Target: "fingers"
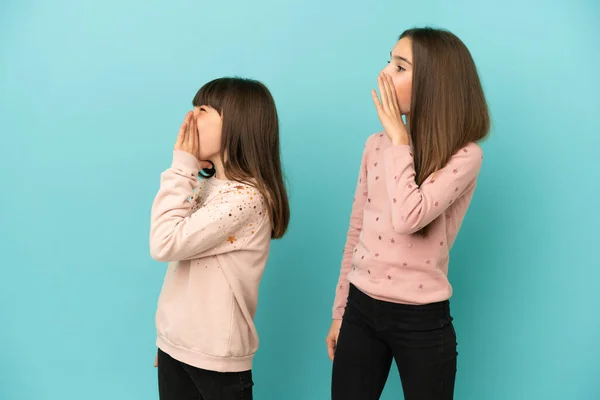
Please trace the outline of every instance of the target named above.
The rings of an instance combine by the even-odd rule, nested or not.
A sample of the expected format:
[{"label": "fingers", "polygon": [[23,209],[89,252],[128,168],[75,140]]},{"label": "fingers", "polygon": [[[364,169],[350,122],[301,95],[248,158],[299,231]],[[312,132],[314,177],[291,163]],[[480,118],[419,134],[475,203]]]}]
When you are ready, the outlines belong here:
[{"label": "fingers", "polygon": [[179,131],[175,146],[175,149],[182,149],[184,145],[185,141],[187,125],[188,113],[184,119]]},{"label": "fingers", "polygon": [[390,105],[391,105],[394,112],[395,113],[399,116],[401,115],[396,92],[391,76],[385,74],[385,80],[386,80],[390,95]]},{"label": "fingers", "polygon": [[388,108],[388,113],[393,114],[394,109],[395,105],[394,100],[396,99],[395,92],[393,88],[393,84],[390,76],[384,73],[382,77],[383,82],[384,84],[384,88],[386,92]]},{"label": "fingers", "polygon": [[193,146],[194,141],[193,128],[193,113],[189,112],[186,118],[187,122],[186,137],[186,143],[187,149],[189,152],[193,152],[194,147]]},{"label": "fingers", "polygon": [[384,81],[383,74],[380,74],[378,78],[379,93],[380,93],[382,107],[383,111],[387,113],[389,110],[389,100],[386,86],[386,82]]},{"label": "fingers", "polygon": [[193,154],[197,157],[195,158],[199,158],[200,154],[199,153],[199,135],[197,123],[197,119],[195,115],[193,115],[192,118],[191,130],[191,134],[193,138]]},{"label": "fingers", "polygon": [[187,144],[189,136],[189,128],[190,122],[191,112],[188,112],[185,117],[183,127],[183,138],[182,138],[184,143]]},{"label": "fingers", "polygon": [[158,367],[158,353],[155,357],[154,367],[156,367],[154,368]]},{"label": "fingers", "polygon": [[197,130],[196,119],[192,111],[188,115],[187,125],[186,140],[186,151],[198,158],[198,137]]},{"label": "fingers", "polygon": [[378,113],[380,112],[382,107],[378,97],[377,94],[377,93],[373,88],[372,93],[372,95],[373,101],[375,105],[378,112]]},{"label": "fingers", "polygon": [[186,123],[187,123],[189,112],[185,114],[185,116],[179,131],[180,136],[184,136],[187,125]]},{"label": "fingers", "polygon": [[334,337],[330,336],[328,336],[326,340],[328,355],[331,361],[333,361],[335,352],[336,344],[336,340]]}]

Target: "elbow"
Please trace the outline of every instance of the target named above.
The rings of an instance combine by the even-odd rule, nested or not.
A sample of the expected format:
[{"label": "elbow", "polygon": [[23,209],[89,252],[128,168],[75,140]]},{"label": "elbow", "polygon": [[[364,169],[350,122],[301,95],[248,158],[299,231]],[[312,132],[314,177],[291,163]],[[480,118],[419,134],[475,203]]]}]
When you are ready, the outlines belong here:
[{"label": "elbow", "polygon": [[397,234],[406,235],[414,234],[422,229],[426,223],[425,219],[427,214],[420,204],[409,207],[401,207],[392,211],[392,225],[393,229]]},{"label": "elbow", "polygon": [[151,247],[150,252],[151,257],[156,261],[161,262],[169,262],[168,258],[163,250]]},{"label": "elbow", "polygon": [[396,233],[402,235],[409,235],[415,233],[420,230],[416,227],[410,226],[406,224],[402,223],[403,224],[393,224],[393,228]]},{"label": "elbow", "polygon": [[150,254],[153,259],[158,262],[169,262],[169,260],[164,253],[159,251],[153,250],[151,250]]},{"label": "elbow", "polygon": [[392,220],[392,225],[393,229],[397,234],[404,235],[409,235],[418,232],[422,228],[419,224],[420,221],[416,219],[401,217],[397,217]]}]

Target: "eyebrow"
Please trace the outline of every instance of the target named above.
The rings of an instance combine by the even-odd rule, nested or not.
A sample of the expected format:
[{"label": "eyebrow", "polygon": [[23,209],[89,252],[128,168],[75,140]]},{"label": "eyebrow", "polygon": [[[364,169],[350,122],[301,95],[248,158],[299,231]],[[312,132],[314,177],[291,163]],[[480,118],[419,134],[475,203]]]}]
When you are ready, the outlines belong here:
[{"label": "eyebrow", "polygon": [[397,56],[393,56],[391,52],[390,55],[390,56],[395,59],[406,62],[407,64],[412,65],[412,64],[407,58],[396,55]]}]

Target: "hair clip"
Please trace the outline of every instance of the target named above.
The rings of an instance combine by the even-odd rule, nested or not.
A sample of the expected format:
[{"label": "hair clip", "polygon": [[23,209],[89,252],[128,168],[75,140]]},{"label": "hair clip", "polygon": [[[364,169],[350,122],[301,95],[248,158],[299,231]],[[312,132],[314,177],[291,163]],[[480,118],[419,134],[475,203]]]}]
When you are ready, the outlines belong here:
[{"label": "hair clip", "polygon": [[208,168],[204,168],[199,171],[199,177],[202,178],[207,179],[213,177],[216,173],[216,171],[214,165],[211,161],[207,161],[211,163],[212,167]]}]

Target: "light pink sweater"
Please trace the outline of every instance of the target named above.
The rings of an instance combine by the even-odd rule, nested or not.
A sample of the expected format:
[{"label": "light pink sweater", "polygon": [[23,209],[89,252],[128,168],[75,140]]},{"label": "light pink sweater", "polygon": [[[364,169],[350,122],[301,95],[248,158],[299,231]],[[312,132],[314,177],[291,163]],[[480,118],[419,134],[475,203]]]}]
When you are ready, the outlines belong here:
[{"label": "light pink sweater", "polygon": [[162,173],[160,188],[153,204],[151,218],[150,249],[153,259],[169,263],[158,305],[156,317],[158,347],[179,361],[203,369],[222,372],[235,372],[251,370],[253,357],[258,347],[258,337],[253,321],[257,306],[258,288],[268,256],[272,230],[264,197],[254,188],[245,184],[213,178],[202,181],[198,180],[199,165],[195,157],[183,151],[175,151],[171,168]]},{"label": "light pink sweater", "polygon": [[[458,151],[442,169],[428,177],[421,186],[416,186],[413,156],[409,145],[394,146],[385,134],[380,133],[370,137],[366,142],[361,165],[333,310],[333,319],[342,319],[344,312],[350,283],[371,297],[384,301],[408,304],[425,304],[450,299],[452,288],[447,278],[449,253],[471,201],[482,162],[482,151],[477,144],[471,143]],[[416,235],[417,230],[429,223],[427,236]]]}]

